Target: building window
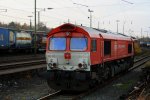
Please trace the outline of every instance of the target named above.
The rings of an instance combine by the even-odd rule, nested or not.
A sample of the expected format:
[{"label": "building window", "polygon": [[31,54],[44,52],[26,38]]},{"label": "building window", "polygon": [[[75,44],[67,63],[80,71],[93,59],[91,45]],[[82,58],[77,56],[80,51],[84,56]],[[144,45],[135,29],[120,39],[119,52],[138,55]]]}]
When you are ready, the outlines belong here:
[{"label": "building window", "polygon": [[111,41],[109,40],[105,40],[104,43],[104,55],[110,55],[111,53]]},{"label": "building window", "polygon": [[91,46],[92,44],[91,48],[92,53],[93,52],[97,51],[97,43],[96,39],[95,39],[91,41]]}]

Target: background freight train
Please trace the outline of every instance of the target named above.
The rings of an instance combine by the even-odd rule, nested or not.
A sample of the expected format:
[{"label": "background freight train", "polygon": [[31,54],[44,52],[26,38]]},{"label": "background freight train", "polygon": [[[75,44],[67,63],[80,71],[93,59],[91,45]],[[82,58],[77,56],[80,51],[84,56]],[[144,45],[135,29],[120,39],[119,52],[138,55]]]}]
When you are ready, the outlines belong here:
[{"label": "background freight train", "polygon": [[18,31],[13,29],[5,28],[0,28],[0,51],[4,50],[7,51],[5,50],[12,51],[16,51],[20,50],[29,51],[33,51],[34,47],[34,34],[36,38],[36,45],[37,51],[45,51],[46,45],[46,32],[42,31],[38,31],[35,35],[33,31],[26,31],[28,30]]}]

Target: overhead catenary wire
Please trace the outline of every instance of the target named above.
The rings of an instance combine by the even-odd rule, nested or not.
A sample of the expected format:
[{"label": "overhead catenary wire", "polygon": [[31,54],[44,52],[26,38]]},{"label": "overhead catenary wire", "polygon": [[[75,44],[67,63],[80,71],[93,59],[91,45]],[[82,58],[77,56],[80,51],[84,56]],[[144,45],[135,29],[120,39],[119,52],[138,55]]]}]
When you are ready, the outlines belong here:
[{"label": "overhead catenary wire", "polygon": [[29,2],[23,2],[27,0],[22,0],[24,1],[20,0],[14,0],[12,1],[16,1],[16,3],[24,5],[28,5],[32,6],[33,5]]},{"label": "overhead catenary wire", "polygon": [[[77,23],[81,23],[84,25],[85,25],[89,22],[87,16],[88,18],[89,14],[86,9],[86,7],[74,5],[73,2],[76,2],[76,0],[65,0],[61,1],[55,0],[48,0],[51,2],[45,2],[47,1],[45,0],[41,1],[48,3],[46,4],[51,6],[49,7],[54,7],[55,4],[56,6],[53,10],[49,11],[47,11],[51,14],[46,13],[42,13],[41,18],[42,16],[41,21],[43,21],[47,22],[47,24],[56,22],[62,22],[66,21],[70,18],[70,22]],[[91,3],[87,3],[91,0],[83,0],[86,1],[85,4],[88,4],[88,8],[89,6],[93,11],[94,9],[93,20],[93,25],[97,26],[97,24],[98,20],[101,24],[101,22],[110,20],[110,22],[113,24],[111,25],[112,27],[114,22],[115,24],[115,19],[112,19],[116,16],[122,15],[124,17],[123,20],[118,19],[122,22],[124,20],[128,19],[128,16],[126,16],[126,11],[127,13],[130,9],[134,9],[134,10],[139,9],[141,8],[136,8],[140,6],[142,7],[143,5],[147,7],[150,5],[150,2],[146,1],[134,1],[134,6],[133,4],[131,5],[125,2],[122,2],[122,0],[116,0],[120,2],[112,3],[107,3],[109,4],[103,3],[97,3],[93,4]],[[33,14],[33,7],[32,7],[30,2],[26,1],[12,0],[14,1],[18,4],[15,5],[19,5],[23,6],[19,8],[15,8],[18,6],[10,7],[12,6],[5,7],[8,5],[3,5],[3,3],[0,4],[1,5],[0,8],[8,8],[9,12],[5,15],[8,15],[10,19],[12,15],[13,18],[11,19],[15,19],[16,16],[16,21],[18,19],[19,22],[20,18],[17,18],[19,16],[20,17],[25,19],[22,19],[20,20],[22,21],[24,20],[26,23],[26,20],[28,21],[27,16]],[[104,14],[100,12],[101,10],[101,8],[106,8],[104,7],[109,7],[109,9],[106,9],[106,12],[108,11],[109,13],[104,13]],[[117,10],[110,12],[108,10],[112,8],[118,8]],[[40,5],[38,4],[39,7],[41,7],[44,5]],[[120,9],[123,4],[124,8]],[[79,1],[77,3],[81,2],[83,1]],[[2,19],[2,17],[4,16],[0,15]],[[128,1],[132,1],[130,0],[125,0]],[[23,5],[27,5],[27,7],[25,6]],[[40,0],[38,0],[39,1],[40,3]],[[109,19],[112,18],[111,20]],[[82,4],[84,5],[84,3]],[[33,19],[32,21],[34,21]],[[17,1],[19,2],[16,2]],[[121,2],[123,3],[120,3]],[[23,7],[25,8],[22,8]],[[106,27],[106,24],[105,25]]]},{"label": "overhead catenary wire", "polygon": [[26,21],[30,19],[20,17],[16,17],[15,15],[15,17],[13,16],[0,14],[2,16],[3,16],[16,19],[17,18],[21,19],[22,20],[26,20]]}]

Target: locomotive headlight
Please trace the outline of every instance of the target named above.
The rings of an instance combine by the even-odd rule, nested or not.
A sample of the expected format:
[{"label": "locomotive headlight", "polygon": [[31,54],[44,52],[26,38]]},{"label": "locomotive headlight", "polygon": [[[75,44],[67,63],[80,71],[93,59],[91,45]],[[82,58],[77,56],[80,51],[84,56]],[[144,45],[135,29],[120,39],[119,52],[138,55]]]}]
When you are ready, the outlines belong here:
[{"label": "locomotive headlight", "polygon": [[88,67],[88,59],[86,58],[79,58],[78,68],[79,67],[81,69],[87,69]]},{"label": "locomotive headlight", "polygon": [[87,65],[85,61],[83,61],[83,68],[86,69],[87,69]]},{"label": "locomotive headlight", "polygon": [[53,61],[53,59],[50,59],[51,64]]},{"label": "locomotive headlight", "polygon": [[48,69],[53,69],[57,68],[58,62],[57,63],[57,58],[49,58],[48,61],[48,65],[47,63]]},{"label": "locomotive headlight", "polygon": [[79,63],[78,66],[80,68],[83,66],[82,63]]},{"label": "locomotive headlight", "polygon": [[56,68],[57,66],[57,64],[55,63],[53,63],[53,67]]},{"label": "locomotive headlight", "polygon": [[53,69],[57,67],[57,64],[55,63],[48,63],[48,67],[51,69]]},{"label": "locomotive headlight", "polygon": [[51,68],[52,67],[52,63],[48,63],[48,67]]}]

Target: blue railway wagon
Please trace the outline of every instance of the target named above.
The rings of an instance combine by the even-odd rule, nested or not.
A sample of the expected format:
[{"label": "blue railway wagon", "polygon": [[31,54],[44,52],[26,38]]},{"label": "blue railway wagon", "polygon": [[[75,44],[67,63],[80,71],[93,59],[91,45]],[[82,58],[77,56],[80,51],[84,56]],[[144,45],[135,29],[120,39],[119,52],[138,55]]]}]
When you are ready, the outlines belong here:
[{"label": "blue railway wagon", "polygon": [[15,31],[10,29],[5,28],[1,28],[0,26],[0,49],[4,49],[15,48]]},{"label": "blue railway wagon", "polygon": [[0,49],[3,50],[1,49],[6,50],[6,49],[8,50],[12,50],[16,49],[14,50],[24,49],[29,50],[27,49],[32,49],[32,38],[31,33],[23,32],[19,32],[12,29],[4,28],[0,28]]}]

